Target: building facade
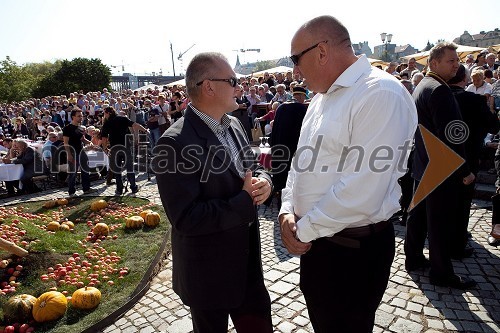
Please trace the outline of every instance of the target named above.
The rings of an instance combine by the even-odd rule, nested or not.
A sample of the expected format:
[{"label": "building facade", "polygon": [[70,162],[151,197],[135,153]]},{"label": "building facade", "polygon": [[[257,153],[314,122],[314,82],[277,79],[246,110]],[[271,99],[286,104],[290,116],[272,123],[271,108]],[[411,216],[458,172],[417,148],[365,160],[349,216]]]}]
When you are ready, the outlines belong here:
[{"label": "building facade", "polygon": [[458,37],[453,40],[456,44],[468,46],[478,47],[482,47],[486,48],[493,45],[500,44],[500,29],[498,28],[487,32],[482,31],[478,34],[471,35],[468,31],[464,31],[462,35]]}]

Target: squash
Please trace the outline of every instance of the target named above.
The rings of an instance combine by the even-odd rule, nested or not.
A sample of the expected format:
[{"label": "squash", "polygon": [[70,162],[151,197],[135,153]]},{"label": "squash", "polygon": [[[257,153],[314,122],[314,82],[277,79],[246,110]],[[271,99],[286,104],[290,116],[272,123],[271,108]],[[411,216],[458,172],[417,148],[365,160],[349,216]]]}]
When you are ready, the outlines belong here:
[{"label": "squash", "polygon": [[71,230],[69,226],[70,225],[65,224],[61,224],[59,227],[59,230],[64,231],[69,231]]},{"label": "squash", "polygon": [[92,287],[86,287],[76,290],[73,294],[71,300],[72,306],[78,309],[88,310],[96,308],[100,304],[101,298],[101,293],[99,289]]},{"label": "squash", "polygon": [[106,201],[101,199],[102,200],[99,200],[92,202],[90,207],[92,211],[98,211],[107,207],[108,205]]},{"label": "squash", "polygon": [[65,221],[60,224],[62,225],[67,225],[70,229],[74,229],[75,226],[73,222],[71,221]]},{"label": "squash", "polygon": [[68,203],[68,199],[64,198],[60,198],[62,199],[57,199],[57,204],[60,206],[67,205]]},{"label": "squash", "polygon": [[56,291],[50,291],[41,295],[36,301],[33,307],[32,313],[33,317],[36,322],[44,322],[49,321],[56,320],[60,318],[65,314],[67,307],[67,300],[65,296],[61,293]]},{"label": "squash", "polygon": [[100,222],[102,223],[98,223],[94,226],[93,231],[94,235],[99,236],[107,236],[109,233],[109,228],[107,224]]},{"label": "squash", "polygon": [[140,216],[139,216],[135,215],[137,216],[132,216],[127,218],[126,221],[126,228],[136,229],[137,228],[141,228],[144,222],[144,219]]},{"label": "squash", "polygon": [[145,220],[146,220],[146,216],[154,211],[150,209],[148,209],[143,211],[140,214],[141,217]]},{"label": "squash", "polygon": [[28,322],[32,317],[32,310],[37,298],[31,295],[26,294],[22,294],[11,297],[4,305],[3,308],[4,321],[9,322]]},{"label": "squash", "polygon": [[160,215],[156,212],[152,212],[147,215],[145,220],[145,224],[150,227],[155,227],[159,225],[160,221]]},{"label": "squash", "polygon": [[58,205],[57,200],[52,200],[48,201],[43,204],[43,208],[48,209],[56,207]]},{"label": "squash", "polygon": [[47,226],[47,230],[51,231],[55,231],[59,230],[60,226],[59,222],[54,221],[50,222]]}]

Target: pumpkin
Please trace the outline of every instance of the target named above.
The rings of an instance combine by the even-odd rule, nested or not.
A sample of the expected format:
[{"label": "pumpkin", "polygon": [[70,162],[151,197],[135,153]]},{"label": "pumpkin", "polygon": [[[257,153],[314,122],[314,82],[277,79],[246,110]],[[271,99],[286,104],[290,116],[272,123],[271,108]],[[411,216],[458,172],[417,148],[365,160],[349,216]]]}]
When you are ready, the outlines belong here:
[{"label": "pumpkin", "polygon": [[66,205],[68,204],[68,200],[65,198],[60,198],[62,199],[57,199],[57,204],[60,206]]},{"label": "pumpkin", "polygon": [[33,307],[32,313],[33,317],[36,322],[44,322],[49,321],[56,320],[60,318],[65,314],[67,307],[67,300],[65,296],[61,293],[56,291],[50,291],[41,295],[36,301]]},{"label": "pumpkin", "polygon": [[69,226],[66,224],[61,224],[59,228],[59,230],[64,231],[69,231],[71,230]]},{"label": "pumpkin", "polygon": [[141,228],[144,222],[144,219],[140,216],[131,216],[126,219],[126,228],[130,228],[134,229],[137,228]]},{"label": "pumpkin", "polygon": [[145,210],[140,213],[140,216],[145,220],[146,220],[146,216],[154,211],[151,210],[149,209],[147,210]]},{"label": "pumpkin", "polygon": [[101,222],[96,224],[93,229],[93,233],[97,236],[107,236],[109,233],[109,228],[107,224]]},{"label": "pumpkin", "polygon": [[145,220],[145,224],[150,227],[155,227],[159,225],[160,221],[160,215],[156,212],[152,212],[147,215]]},{"label": "pumpkin", "polygon": [[57,200],[50,200],[43,204],[43,208],[44,208],[48,209],[53,208],[58,205]]},{"label": "pumpkin", "polygon": [[3,310],[4,320],[8,322],[20,322],[22,323],[31,320],[32,316],[32,310],[37,298],[31,295],[26,294],[22,294],[11,297],[4,305]]},{"label": "pumpkin", "polygon": [[108,205],[106,201],[101,199],[102,200],[99,200],[92,202],[90,207],[92,211],[98,211],[107,207]]},{"label": "pumpkin", "polygon": [[92,287],[86,287],[76,290],[73,294],[71,300],[72,306],[78,309],[88,310],[96,308],[99,304],[101,300],[101,293],[99,289]]},{"label": "pumpkin", "polygon": [[60,224],[62,225],[67,225],[70,229],[74,229],[75,226],[73,222],[71,221],[65,221]]},{"label": "pumpkin", "polygon": [[55,231],[59,230],[60,226],[59,222],[54,221],[50,222],[47,226],[47,230],[51,231]]}]

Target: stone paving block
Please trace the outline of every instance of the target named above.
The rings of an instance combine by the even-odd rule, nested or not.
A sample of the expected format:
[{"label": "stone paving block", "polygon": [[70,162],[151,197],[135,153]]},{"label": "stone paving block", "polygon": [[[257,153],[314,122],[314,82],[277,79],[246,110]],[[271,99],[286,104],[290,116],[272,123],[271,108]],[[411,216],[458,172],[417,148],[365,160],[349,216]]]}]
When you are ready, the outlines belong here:
[{"label": "stone paving block", "polygon": [[269,290],[281,295],[284,295],[295,288],[296,287],[292,284],[286,282],[280,281],[277,282],[273,284],[268,288]]},{"label": "stone paving block", "polygon": [[277,302],[283,305],[283,306],[287,306],[288,305],[292,302],[293,302],[293,299],[287,297],[283,297],[281,298],[277,301]]},{"label": "stone paving block", "polygon": [[274,269],[264,273],[264,278],[273,282],[281,278],[286,274],[282,272]]},{"label": "stone paving block", "polygon": [[392,313],[394,311],[394,307],[393,307],[387,304],[383,303],[379,306],[378,310],[383,311],[387,313]]},{"label": "stone paving block", "polygon": [[375,317],[375,324],[382,327],[389,327],[396,317],[393,315],[384,311],[377,311]]},{"label": "stone paving block", "polygon": [[424,312],[425,316],[432,317],[440,317],[441,313],[436,309],[431,307],[426,307],[428,306],[424,307]]},{"label": "stone paving block", "polygon": [[423,331],[424,326],[420,324],[410,321],[405,319],[399,318],[394,324],[390,326],[390,330],[394,332],[401,333],[401,332],[410,333],[419,333]]},{"label": "stone paving block", "polygon": [[441,320],[433,319],[427,319],[427,323],[428,327],[433,329],[440,330],[444,329],[444,325]]},{"label": "stone paving block", "polygon": [[177,311],[176,310],[175,315],[179,317],[183,317],[189,314],[189,311],[185,309],[181,309]]},{"label": "stone paving block", "polygon": [[147,327],[141,328],[139,332],[140,333],[150,333],[157,332],[157,329],[154,327],[149,326]]},{"label": "stone paving block", "polygon": [[114,325],[111,325],[102,331],[105,333],[120,333],[121,331],[118,327]]},{"label": "stone paving block", "polygon": [[463,328],[466,332],[482,332],[481,326],[474,322],[470,321],[461,321],[461,324]]},{"label": "stone paving block", "polygon": [[289,322],[283,322],[278,325],[278,330],[279,328],[280,332],[287,333],[291,333],[296,328],[295,325]]},{"label": "stone paving block", "polygon": [[403,308],[405,307],[407,302],[404,300],[400,298],[395,298],[391,301],[390,305],[397,306],[395,307]]},{"label": "stone paving block", "polygon": [[298,316],[294,318],[293,317],[293,322],[297,325],[302,327],[308,325],[310,321],[309,319],[302,316]]},{"label": "stone paving block", "polygon": [[192,331],[192,324],[191,319],[187,318],[182,318],[184,319],[177,320],[171,323],[171,324],[172,325],[167,328],[166,332],[171,333],[188,333]]},{"label": "stone paving block", "polygon": [[420,304],[412,302],[408,302],[406,308],[408,310],[413,312],[417,312],[420,313],[424,307]]},{"label": "stone paving block", "polygon": [[398,317],[407,318],[407,317],[409,314],[410,313],[406,310],[398,308],[397,307],[393,313],[393,315],[394,315]]},{"label": "stone paving block", "polygon": [[458,321],[454,320],[452,321],[448,320],[444,320],[443,323],[446,329],[451,330],[461,331],[462,330],[462,326],[461,325]]},{"label": "stone paving block", "polygon": [[416,295],[418,296],[413,296],[411,299],[411,301],[425,306],[426,305],[429,303],[429,299],[427,297],[423,296]]}]

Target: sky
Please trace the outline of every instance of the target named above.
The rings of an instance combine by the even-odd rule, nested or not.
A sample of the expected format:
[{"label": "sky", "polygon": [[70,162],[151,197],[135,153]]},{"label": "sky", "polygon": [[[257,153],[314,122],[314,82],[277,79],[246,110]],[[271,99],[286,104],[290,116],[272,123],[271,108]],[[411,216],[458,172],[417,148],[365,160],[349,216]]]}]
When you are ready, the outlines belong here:
[{"label": "sky", "polygon": [[[474,0],[473,7],[476,11],[467,10],[460,1],[445,1],[429,0],[407,1],[398,5],[393,2],[382,1],[282,0],[234,1],[180,0],[176,1],[158,0],[138,1],[120,0],[0,0],[0,61],[8,56],[19,65],[29,63],[81,57],[88,58],[100,58],[103,63],[111,67],[113,75],[122,75],[122,68],[128,73],[140,75],[163,72],[163,76],[184,73],[191,58],[198,53],[208,51],[218,51],[226,55],[231,65],[235,65],[238,54],[242,63],[282,58],[290,55],[290,40],[300,25],[316,16],[328,14],[336,17],[346,26],[354,43],[368,41],[370,48],[381,44],[380,33],[384,32],[393,34],[392,43],[399,45],[409,44],[418,49],[424,48],[428,40],[433,44],[439,39],[451,41],[466,30],[472,34],[500,28],[498,0]],[[239,52],[241,49],[260,49],[260,51]],[[178,60],[179,55],[184,52],[182,59]],[[173,49],[174,64],[172,58],[171,45]]]}]

